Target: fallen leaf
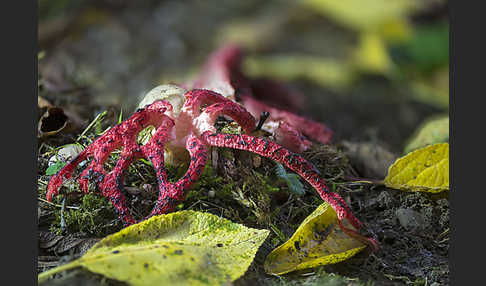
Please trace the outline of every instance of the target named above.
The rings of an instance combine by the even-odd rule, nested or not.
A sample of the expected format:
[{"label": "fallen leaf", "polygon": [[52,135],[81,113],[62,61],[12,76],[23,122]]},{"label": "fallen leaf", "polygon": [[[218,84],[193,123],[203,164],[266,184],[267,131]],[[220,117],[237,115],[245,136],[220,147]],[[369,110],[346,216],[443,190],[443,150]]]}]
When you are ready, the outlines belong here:
[{"label": "fallen leaf", "polygon": [[55,135],[59,133],[68,133],[73,132],[80,128],[84,123],[78,116],[71,112],[68,112],[63,109],[64,108],[51,106],[47,108],[44,114],[40,118],[38,122],[38,138],[42,138]]},{"label": "fallen leaf", "polygon": [[68,162],[62,161],[58,161],[50,165],[46,170],[45,175],[49,175],[48,176],[54,175],[62,169],[67,163]]},{"label": "fallen leaf", "polygon": [[411,82],[411,87],[414,93],[412,94],[415,100],[443,109],[448,111],[449,105],[449,68],[447,67],[437,71],[431,76],[414,79]]},{"label": "fallen leaf", "polygon": [[187,210],[169,214],[156,216],[145,221],[128,227],[103,239],[94,246],[82,257],[70,263],[40,274],[38,280],[43,281],[55,273],[80,266],[85,267],[89,270],[117,280],[126,282],[132,285],[219,285],[233,281],[243,275],[251,263],[258,249],[269,234],[269,230],[262,230],[252,229],[208,213]]},{"label": "fallen leaf", "polygon": [[405,153],[408,153],[412,151],[432,144],[448,142],[449,138],[449,117],[447,114],[446,116],[436,117],[428,120],[421,125],[416,132],[409,140],[404,150]]},{"label": "fallen leaf", "polygon": [[403,190],[431,192],[440,192],[449,189],[449,143],[437,143],[439,144],[430,145],[412,152],[403,157],[399,158],[389,169],[386,177],[383,183],[388,187]]},{"label": "fallen leaf", "polygon": [[43,108],[47,108],[52,106],[52,104],[47,100],[40,96],[38,96],[38,107],[39,109]]},{"label": "fallen leaf", "polygon": [[68,123],[68,118],[65,114],[63,109],[58,107],[50,107],[40,119],[38,125],[38,137],[50,136],[56,134],[65,129]]},{"label": "fallen leaf", "polygon": [[40,231],[39,234],[39,248],[49,248],[53,246],[64,237],[51,232]]},{"label": "fallen leaf", "polygon": [[[344,233],[338,225],[338,221],[336,213],[327,203],[323,203],[310,215],[303,221],[294,234],[289,240],[271,252],[266,258],[264,265],[265,271],[270,274],[281,275],[292,271],[320,266],[328,264],[334,264],[350,258],[365,248],[367,246],[360,241]],[[345,222],[344,222],[345,227],[354,228]]]},{"label": "fallen leaf", "polygon": [[244,68],[247,73],[253,76],[260,76],[272,78],[284,81],[293,81],[299,79],[304,79],[315,83],[325,87],[340,90],[347,87],[353,80],[355,75],[352,67],[344,60],[339,60],[327,58],[297,54],[287,54],[285,55],[263,57],[249,57],[244,63]]},{"label": "fallen leaf", "polygon": [[89,238],[81,237],[75,234],[70,234],[66,236],[56,234],[51,232],[40,231],[39,234],[38,245],[40,250],[42,250],[42,253],[51,254],[59,260],[63,254],[69,253],[69,255],[78,256],[82,255],[90,248],[101,239],[95,238]]},{"label": "fallen leaf", "polygon": [[383,146],[374,142],[358,142],[342,141],[343,150],[353,166],[358,172],[362,176],[365,178],[370,178],[381,179],[385,176],[390,165],[396,160],[397,156]]},{"label": "fallen leaf", "polygon": [[392,20],[404,18],[411,13],[422,7],[424,3],[414,0],[396,0],[392,1],[384,0],[370,0],[366,1],[356,0],[342,0],[338,1],[332,0],[304,0],[302,4],[313,9],[318,12],[349,28],[360,31],[365,30],[376,30],[380,26]]},{"label": "fallen leaf", "polygon": [[382,74],[387,74],[391,69],[393,65],[392,61],[390,57],[384,40],[381,36],[376,33],[372,32],[365,32],[360,34],[358,45],[355,50],[353,55],[354,59],[353,64],[361,71]]}]

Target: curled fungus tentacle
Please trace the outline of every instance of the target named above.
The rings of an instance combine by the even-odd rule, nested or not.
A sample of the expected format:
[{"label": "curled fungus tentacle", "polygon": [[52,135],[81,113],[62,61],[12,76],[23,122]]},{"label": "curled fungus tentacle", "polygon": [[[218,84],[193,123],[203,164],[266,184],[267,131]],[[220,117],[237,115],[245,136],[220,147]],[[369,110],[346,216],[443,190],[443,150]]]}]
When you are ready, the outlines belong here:
[{"label": "curled fungus tentacle", "polygon": [[[371,246],[375,250],[379,249],[375,239],[362,237],[357,231],[361,228],[361,223],[354,215],[344,200],[338,193],[330,191],[315,166],[306,160],[300,155],[292,152],[278,144],[264,139],[243,134],[219,134],[206,131],[200,136],[209,146],[223,147],[248,151],[255,153],[281,163],[304,178],[311,186],[313,186],[323,200],[327,202],[336,212],[340,228],[345,232],[354,237]],[[345,227],[342,222],[347,219],[355,229]]]},{"label": "curled fungus tentacle", "polygon": [[359,229],[360,223],[351,211],[343,199],[337,193],[329,191],[324,181],[321,177],[319,171],[309,162],[300,155],[292,152],[280,145],[268,140],[244,134],[219,134],[208,131],[200,135],[209,146],[223,147],[242,150],[249,151],[276,161],[284,165],[301,176],[315,188],[323,200],[329,203],[336,212],[339,220],[348,219],[353,226]]}]

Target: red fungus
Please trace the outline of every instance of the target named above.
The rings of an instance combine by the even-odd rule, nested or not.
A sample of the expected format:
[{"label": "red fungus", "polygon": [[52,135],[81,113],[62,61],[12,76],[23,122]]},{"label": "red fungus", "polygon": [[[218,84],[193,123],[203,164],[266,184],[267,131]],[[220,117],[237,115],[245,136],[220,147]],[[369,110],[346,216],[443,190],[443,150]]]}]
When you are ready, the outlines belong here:
[{"label": "red fungus", "polygon": [[[87,193],[91,182],[106,197],[111,201],[124,224],[129,225],[136,222],[128,212],[125,199],[122,191],[125,171],[133,161],[139,158],[145,158],[151,161],[155,170],[159,189],[159,195],[154,207],[148,217],[173,211],[177,203],[184,199],[185,193],[200,176],[207,160],[207,146],[223,147],[243,150],[255,153],[283,164],[298,174],[317,190],[321,198],[330,204],[336,212],[342,230],[370,245],[374,249],[378,249],[375,239],[363,237],[358,231],[362,225],[338,193],[330,191],[316,168],[300,155],[279,144],[279,141],[300,151],[309,147],[311,142],[303,137],[299,130],[321,142],[328,140],[331,133],[322,125],[295,115],[289,112],[269,107],[252,98],[249,88],[246,92],[235,92],[243,100],[243,104],[252,107],[258,111],[269,111],[274,120],[279,120],[279,125],[275,133],[277,142],[248,135],[255,129],[256,121],[252,114],[243,106],[233,100],[231,95],[226,97],[213,91],[204,89],[193,89],[184,93],[184,104],[178,113],[172,112],[172,106],[168,101],[159,100],[138,110],[128,119],[110,129],[96,140],[55,175],[50,180],[47,191],[47,199],[50,201],[65,180],[70,178],[77,165],[87,159],[92,158],[91,162],[78,179],[82,190]],[[197,81],[197,85],[204,85],[208,79],[212,85],[221,81],[226,91],[247,80],[236,70],[237,78],[230,69],[238,66],[238,49],[230,48],[212,57],[206,69],[227,68],[218,70],[202,80]],[[188,150],[190,157],[190,164],[186,173],[177,183],[168,182],[164,161],[164,148]],[[230,117],[240,125],[246,134],[217,134],[214,124],[218,116]],[[137,136],[143,129],[151,125],[156,128],[155,135],[142,147],[137,142]],[[113,151],[121,147],[121,153],[114,169],[108,173],[102,166]],[[356,230],[343,226],[343,220],[347,220]],[[226,77],[218,80],[217,77]]]},{"label": "red fungus", "polygon": [[216,91],[229,98],[238,101],[255,117],[259,116],[264,111],[271,113],[262,129],[271,132],[276,138],[276,142],[295,152],[301,152],[306,150],[312,145],[308,138],[326,144],[330,142],[333,132],[323,124],[298,115],[291,111],[302,107],[303,98],[301,94],[275,81],[260,78],[252,79],[245,77],[241,71],[241,64],[243,57],[243,53],[237,46],[228,45],[212,53],[209,58],[198,78],[190,86],[194,88],[202,88]]}]

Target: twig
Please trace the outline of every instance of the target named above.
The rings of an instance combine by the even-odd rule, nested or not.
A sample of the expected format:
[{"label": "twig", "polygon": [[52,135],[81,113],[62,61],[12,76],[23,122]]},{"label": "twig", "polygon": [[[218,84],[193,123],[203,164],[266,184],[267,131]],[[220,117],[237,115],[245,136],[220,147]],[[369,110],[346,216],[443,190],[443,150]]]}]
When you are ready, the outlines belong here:
[{"label": "twig", "polygon": [[64,214],[65,209],[66,197],[64,197],[62,203],[61,211],[60,216],[60,224],[61,232],[64,234],[66,230],[66,224]]},{"label": "twig", "polygon": [[98,114],[95,118],[85,129],[78,137],[76,140],[77,141],[79,141],[94,125],[99,121],[103,119],[103,118],[107,113],[107,111],[103,111],[102,113]]},{"label": "twig", "polygon": [[351,176],[345,176],[342,178],[346,181],[350,181],[352,183],[356,183],[360,184],[361,183],[378,185],[382,185],[384,184],[383,180],[376,180],[372,179],[355,177]]},{"label": "twig", "polygon": [[[38,197],[38,201],[39,200],[43,202],[53,206],[62,208],[64,206],[56,204],[55,204],[46,200],[42,198]],[[65,206],[65,208],[78,210],[79,208],[80,207],[70,206]]]}]

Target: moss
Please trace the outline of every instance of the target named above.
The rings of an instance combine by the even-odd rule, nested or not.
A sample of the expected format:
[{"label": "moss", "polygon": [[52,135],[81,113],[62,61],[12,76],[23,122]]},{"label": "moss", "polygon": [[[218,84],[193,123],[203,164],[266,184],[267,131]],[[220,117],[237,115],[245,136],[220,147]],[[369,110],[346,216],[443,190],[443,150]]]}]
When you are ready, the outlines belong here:
[{"label": "moss", "polygon": [[235,281],[235,286],[238,286],[252,284],[256,284],[264,286],[295,286],[299,285],[306,286],[367,286],[375,285],[370,281],[365,283],[356,278],[351,278],[332,273],[325,272],[323,267],[313,268],[313,272],[303,271],[283,276],[274,276],[262,275],[255,277],[256,280],[247,279],[253,274],[247,275]]},{"label": "moss", "polygon": [[[106,198],[92,194],[86,194],[81,198],[79,208],[77,209],[64,209],[64,215],[66,230],[70,233],[82,232],[84,233],[97,236],[105,236],[118,230],[121,229],[121,225],[117,221],[117,216],[110,202]],[[55,218],[50,227],[50,230],[61,235],[61,209],[58,208],[54,210]]]},{"label": "moss", "polygon": [[328,183],[335,182],[343,181],[346,176],[357,176],[348,158],[344,152],[338,149],[338,147],[334,145],[317,145],[304,152],[303,156],[314,164],[318,168],[321,173],[323,177]]},{"label": "moss", "polygon": [[242,130],[240,126],[235,122],[231,122],[226,124],[221,128],[220,133],[231,134],[241,134],[242,132]]},{"label": "moss", "polygon": [[265,283],[263,285],[269,286],[273,285],[288,286],[298,285],[313,286],[350,286],[358,286],[373,285],[370,283],[364,284],[358,280],[345,277],[332,273],[326,273],[322,271],[311,276],[305,277],[296,277],[290,278],[286,277],[282,277],[278,280],[269,280]]}]

